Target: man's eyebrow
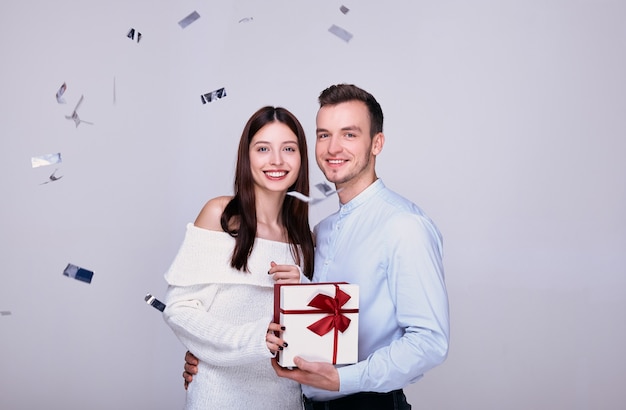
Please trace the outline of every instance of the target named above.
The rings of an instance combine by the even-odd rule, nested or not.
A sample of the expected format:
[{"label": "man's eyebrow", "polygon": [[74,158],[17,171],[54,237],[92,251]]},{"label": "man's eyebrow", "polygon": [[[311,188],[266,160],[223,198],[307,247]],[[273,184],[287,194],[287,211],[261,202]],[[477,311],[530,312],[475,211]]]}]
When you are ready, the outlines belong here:
[{"label": "man's eyebrow", "polygon": [[[351,125],[351,126],[342,127],[341,130],[342,131],[355,131],[362,132],[361,128],[360,127],[355,125]],[[324,132],[330,132],[326,129],[322,128],[317,128],[316,131],[317,133]]]}]

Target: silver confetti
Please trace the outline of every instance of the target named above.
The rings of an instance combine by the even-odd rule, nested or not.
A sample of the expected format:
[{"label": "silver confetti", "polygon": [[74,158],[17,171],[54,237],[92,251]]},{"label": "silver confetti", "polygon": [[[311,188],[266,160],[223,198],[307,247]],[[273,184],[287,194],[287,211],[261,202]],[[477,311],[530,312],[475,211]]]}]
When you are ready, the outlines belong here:
[{"label": "silver confetti", "polygon": [[84,97],[82,94],[74,110],[70,116],[65,116],[66,119],[75,121],[76,127],[78,127],[80,123],[84,123],[88,124],[93,125],[93,123],[82,120],[80,118],[78,115],[77,111],[82,102],[84,98]]},{"label": "silver confetti", "polygon": [[353,36],[353,35],[344,29],[338,26],[333,24],[328,30],[330,32],[343,40],[347,42],[349,42]]},{"label": "silver confetti", "polygon": [[[132,40],[134,40],[136,30],[133,28],[131,28],[126,36]],[[137,43],[139,43],[141,39],[142,35],[138,30],[137,32]]]},{"label": "silver confetti", "polygon": [[144,301],[145,299],[146,303],[152,306],[156,309],[162,312],[163,312],[166,306],[165,304],[164,304],[149,293],[145,296]]},{"label": "silver confetti", "polygon": [[204,94],[201,95],[201,100],[203,104],[205,104],[214,100],[223,98],[223,97],[227,96],[225,89],[226,88],[220,88],[220,89],[212,91],[208,93]]},{"label": "silver confetti", "polygon": [[88,270],[72,264],[68,264],[66,268],[64,269],[63,274],[64,275],[74,279],[88,283],[91,283],[93,275],[93,271]]},{"label": "silver confetti", "polygon": [[297,191],[291,191],[287,192],[287,195],[294,197],[304,202],[311,204],[309,205],[313,205],[322,201],[328,198],[330,195],[341,191],[341,189],[339,190],[334,190],[331,192],[327,194],[325,194],[325,197],[321,198],[315,198],[307,196]]},{"label": "silver confetti", "polygon": [[62,178],[64,176],[58,176],[58,177],[55,175],[58,170],[58,168],[49,176],[49,180],[44,182],[39,185],[41,185],[56,181]]},{"label": "silver confetti", "polygon": [[32,167],[35,168],[45,166],[62,162],[61,153],[56,153],[52,154],[47,154],[31,158]]},{"label": "silver confetti", "polygon": [[185,28],[189,25],[197,20],[201,16],[196,12],[198,11],[194,11],[178,22],[179,26],[184,29]]},{"label": "silver confetti", "polygon": [[64,82],[59,89],[56,94],[56,98],[58,103],[61,104],[65,104],[66,102],[62,97],[67,87],[65,82]]},{"label": "silver confetti", "polygon": [[347,14],[349,12],[349,8],[345,7],[347,6],[342,5],[340,8],[340,10],[343,14]]}]

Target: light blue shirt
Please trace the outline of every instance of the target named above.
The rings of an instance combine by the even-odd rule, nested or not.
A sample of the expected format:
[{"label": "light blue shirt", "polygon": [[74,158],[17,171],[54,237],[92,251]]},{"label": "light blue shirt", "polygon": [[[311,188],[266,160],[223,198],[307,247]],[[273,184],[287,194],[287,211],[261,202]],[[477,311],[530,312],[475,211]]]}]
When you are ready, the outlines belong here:
[{"label": "light blue shirt", "polygon": [[413,203],[390,190],[379,179],[333,214],[323,220],[315,227],[316,247],[314,282],[347,282],[359,285],[359,363],[338,368],[340,380],[340,392],[333,392],[302,385],[303,393],[309,398],[316,400],[328,400],[363,391],[384,392],[402,388],[421,378],[426,371],[442,363],[447,356],[449,337],[449,315],[442,260],[442,238],[434,223]]}]

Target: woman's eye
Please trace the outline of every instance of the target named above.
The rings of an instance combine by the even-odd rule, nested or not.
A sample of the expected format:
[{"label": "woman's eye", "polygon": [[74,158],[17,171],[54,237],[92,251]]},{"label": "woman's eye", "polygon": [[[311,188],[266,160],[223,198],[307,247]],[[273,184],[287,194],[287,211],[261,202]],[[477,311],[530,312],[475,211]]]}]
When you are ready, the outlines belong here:
[{"label": "woman's eye", "polygon": [[259,147],[257,150],[260,152],[267,152],[268,150],[268,148],[266,147]]},{"label": "woman's eye", "polygon": [[296,152],[296,149],[293,147],[285,147],[285,151],[292,152]]}]

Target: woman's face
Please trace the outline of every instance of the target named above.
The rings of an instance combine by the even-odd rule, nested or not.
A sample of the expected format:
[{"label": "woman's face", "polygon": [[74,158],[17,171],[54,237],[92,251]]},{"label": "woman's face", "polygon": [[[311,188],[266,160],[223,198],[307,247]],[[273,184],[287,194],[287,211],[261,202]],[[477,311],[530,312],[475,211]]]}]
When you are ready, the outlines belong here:
[{"label": "woman's face", "polygon": [[255,187],[265,190],[286,192],[297,180],[301,164],[301,154],[299,149],[297,137],[287,125],[275,121],[264,126],[254,135],[249,146],[250,165]]}]

